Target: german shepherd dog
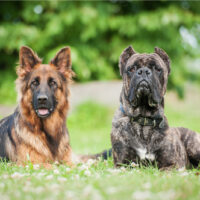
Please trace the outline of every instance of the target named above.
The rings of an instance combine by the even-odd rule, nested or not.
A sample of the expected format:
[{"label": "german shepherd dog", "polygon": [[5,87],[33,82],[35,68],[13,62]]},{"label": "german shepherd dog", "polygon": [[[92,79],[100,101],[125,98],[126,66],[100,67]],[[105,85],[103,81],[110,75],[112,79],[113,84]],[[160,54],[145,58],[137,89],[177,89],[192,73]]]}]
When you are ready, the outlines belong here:
[{"label": "german shepherd dog", "polygon": [[20,50],[19,57],[19,65],[17,68],[18,77],[16,81],[16,85],[18,93],[18,106],[13,114],[0,121],[0,157],[22,165],[29,161],[35,164],[40,164],[51,163],[57,161],[72,166],[74,162],[69,141],[69,135],[66,126],[66,118],[69,107],[69,100],[68,100],[70,92],[68,87],[74,74],[71,68],[71,63],[70,48],[68,47],[62,48],[51,61],[49,64],[42,64],[41,59],[28,47],[23,46]]}]

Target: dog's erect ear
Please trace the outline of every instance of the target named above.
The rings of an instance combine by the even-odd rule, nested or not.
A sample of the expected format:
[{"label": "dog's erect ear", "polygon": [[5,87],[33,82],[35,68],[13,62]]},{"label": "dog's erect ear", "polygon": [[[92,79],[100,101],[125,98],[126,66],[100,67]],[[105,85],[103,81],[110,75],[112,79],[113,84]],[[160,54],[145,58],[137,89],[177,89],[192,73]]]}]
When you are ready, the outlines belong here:
[{"label": "dog's erect ear", "polygon": [[19,59],[20,67],[24,69],[26,72],[30,72],[33,68],[36,65],[40,63],[41,63],[41,59],[36,55],[38,54],[35,54],[31,48],[24,46],[23,45],[20,49],[19,55]]},{"label": "dog's erect ear", "polygon": [[126,64],[128,60],[132,55],[136,53],[132,47],[133,46],[130,46],[128,47],[124,50],[120,56],[119,63],[120,74],[122,77],[124,69]]},{"label": "dog's erect ear", "polygon": [[159,55],[162,59],[166,65],[168,70],[168,74],[170,74],[170,61],[169,57],[165,51],[160,48],[156,47],[155,48],[155,53]]},{"label": "dog's erect ear", "polygon": [[50,63],[57,67],[58,70],[63,73],[66,71],[71,70],[71,51],[69,47],[65,47],[61,49],[51,61]]}]

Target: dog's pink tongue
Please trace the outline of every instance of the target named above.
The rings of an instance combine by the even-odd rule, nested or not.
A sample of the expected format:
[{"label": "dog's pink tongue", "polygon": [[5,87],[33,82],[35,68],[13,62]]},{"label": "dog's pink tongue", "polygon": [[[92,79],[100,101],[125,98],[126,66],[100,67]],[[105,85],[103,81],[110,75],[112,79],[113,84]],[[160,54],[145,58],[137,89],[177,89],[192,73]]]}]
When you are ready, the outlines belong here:
[{"label": "dog's pink tongue", "polygon": [[38,109],[38,113],[41,115],[47,115],[49,113],[48,109]]}]

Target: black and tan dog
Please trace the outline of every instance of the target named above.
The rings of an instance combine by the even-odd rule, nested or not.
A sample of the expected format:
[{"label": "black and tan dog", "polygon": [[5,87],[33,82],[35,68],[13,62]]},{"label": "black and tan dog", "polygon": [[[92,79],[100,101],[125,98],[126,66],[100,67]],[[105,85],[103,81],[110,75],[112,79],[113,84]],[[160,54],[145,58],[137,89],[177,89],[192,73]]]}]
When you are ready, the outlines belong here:
[{"label": "black and tan dog", "polygon": [[0,121],[0,157],[10,160],[19,164],[23,164],[27,161],[31,161],[33,163],[48,163],[56,161],[61,161],[67,163],[68,165],[72,165],[72,152],[69,143],[69,136],[66,127],[66,116],[69,106],[68,98],[69,96],[69,91],[68,86],[74,73],[71,69],[71,65],[70,48],[67,47],[60,50],[50,64],[42,64],[41,60],[29,47],[21,47],[19,55],[19,66],[17,69],[18,78],[16,82],[17,88],[19,105],[12,115]]},{"label": "black and tan dog", "polygon": [[199,163],[200,159],[200,135],[192,131],[185,128],[170,128],[164,113],[164,97],[166,90],[168,78],[170,71],[170,61],[168,56],[164,51],[159,48],[155,48],[155,52],[151,54],[140,54],[135,52],[131,46],[130,46],[124,50],[120,57],[119,64],[120,72],[123,79],[123,85],[120,98],[120,107],[117,111],[113,119],[111,136],[113,156],[115,166],[118,166],[122,164],[128,164],[131,162],[146,164],[150,162],[153,163],[157,163],[157,166],[161,169],[177,168],[178,169],[188,167],[192,165],[196,167]]},{"label": "black and tan dog", "polygon": [[42,64],[41,60],[29,47],[21,47],[19,55],[19,66],[17,69],[18,78],[16,82],[18,94],[19,105],[12,115],[0,121],[0,157],[15,162],[20,165],[30,161],[33,163],[41,164],[46,167],[51,166],[47,164],[57,161],[72,166],[75,162],[85,161],[90,158],[96,158],[103,155],[105,158],[106,153],[88,156],[77,156],[72,153],[69,141],[69,135],[66,126],[66,118],[69,107],[69,100],[68,100],[70,92],[68,87],[74,74],[71,68],[71,61],[70,48],[68,47],[61,49],[49,64]]}]

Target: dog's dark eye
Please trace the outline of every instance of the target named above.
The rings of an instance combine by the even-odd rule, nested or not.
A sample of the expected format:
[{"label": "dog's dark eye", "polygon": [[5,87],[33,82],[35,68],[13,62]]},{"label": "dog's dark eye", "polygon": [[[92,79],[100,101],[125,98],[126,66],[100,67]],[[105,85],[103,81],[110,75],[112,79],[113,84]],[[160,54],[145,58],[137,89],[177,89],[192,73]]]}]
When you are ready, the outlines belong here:
[{"label": "dog's dark eye", "polygon": [[134,67],[133,67],[129,69],[130,72],[134,72],[135,68],[134,70]]},{"label": "dog's dark eye", "polygon": [[38,80],[34,80],[31,84],[32,86],[37,87],[39,85],[39,81]]},{"label": "dog's dark eye", "polygon": [[160,73],[161,72],[161,68],[155,65],[154,68],[156,71]]},{"label": "dog's dark eye", "polygon": [[132,74],[135,70],[135,66],[132,66],[127,69],[127,73],[129,76],[132,75]]},{"label": "dog's dark eye", "polygon": [[57,83],[52,79],[49,80],[49,85],[50,87],[54,87],[57,86]]}]

